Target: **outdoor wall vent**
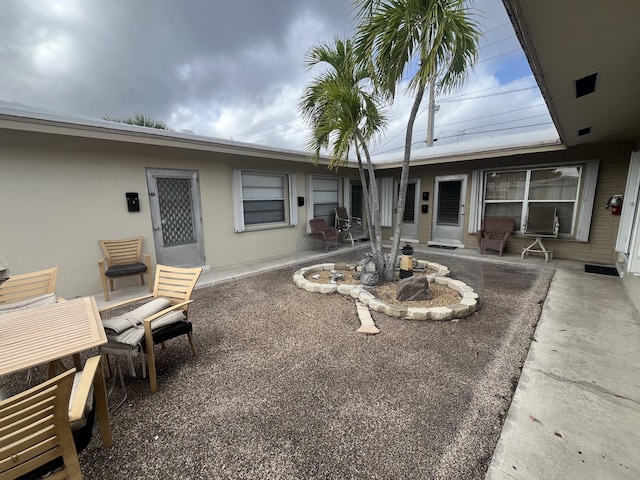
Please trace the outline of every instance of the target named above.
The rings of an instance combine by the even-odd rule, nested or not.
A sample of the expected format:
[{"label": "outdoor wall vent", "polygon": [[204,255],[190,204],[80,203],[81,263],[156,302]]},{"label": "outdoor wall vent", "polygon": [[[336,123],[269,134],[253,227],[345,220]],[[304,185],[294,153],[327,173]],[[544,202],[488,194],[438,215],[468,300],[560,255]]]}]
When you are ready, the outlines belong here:
[{"label": "outdoor wall vent", "polygon": [[599,73],[596,72],[574,81],[575,84],[576,98],[579,98],[586,95],[590,94],[594,92],[596,87],[596,80]]},{"label": "outdoor wall vent", "polygon": [[584,127],[586,128],[579,129],[578,132],[578,136],[582,136],[591,133],[591,127]]}]

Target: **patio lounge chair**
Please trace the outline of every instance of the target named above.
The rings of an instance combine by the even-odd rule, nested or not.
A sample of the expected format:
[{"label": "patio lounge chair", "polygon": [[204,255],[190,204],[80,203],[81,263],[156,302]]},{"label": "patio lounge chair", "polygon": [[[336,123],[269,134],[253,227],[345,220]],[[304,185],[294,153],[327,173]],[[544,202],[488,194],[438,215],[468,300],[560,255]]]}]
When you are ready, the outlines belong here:
[{"label": "patio lounge chair", "polygon": [[101,313],[111,309],[146,300],[150,300],[141,306],[123,315],[103,320],[103,325],[107,334],[108,343],[100,348],[105,355],[127,355],[131,373],[135,376],[133,357],[141,357],[144,378],[145,374],[145,356],[148,363],[151,392],[157,392],[157,383],[154,346],[161,343],[164,348],[164,341],[186,334],[193,356],[197,355],[192,338],[193,325],[188,320],[188,309],[191,302],[191,294],[202,271],[201,267],[185,268],[157,265],[154,286],[152,295],[136,298],[101,309]]},{"label": "patio lounge chair", "polygon": [[99,240],[99,244],[103,252],[104,256],[98,263],[105,301],[110,301],[109,290],[107,283],[107,279],[109,283],[110,291],[114,291],[114,278],[139,275],[142,285],[145,284],[144,276],[146,273],[150,293],[153,289],[152,279],[150,276],[150,255],[141,253],[142,237],[134,237],[134,238],[115,240]]},{"label": "patio lounge chair", "polygon": [[488,249],[499,251],[499,256],[502,256],[504,250],[505,250],[507,241],[513,231],[515,226],[515,222],[513,218],[503,217],[487,217],[482,220],[481,229],[477,231],[477,237],[479,249],[482,255]]},{"label": "patio lounge chair", "polygon": [[536,240],[522,251],[521,258],[532,252],[537,253],[544,253],[546,263],[549,259],[553,259],[553,250],[547,248],[542,242],[542,238],[557,238],[559,231],[559,221],[557,215],[557,209],[553,207],[530,205],[523,234],[527,236],[535,236]]},{"label": "patio lounge chair", "polygon": [[322,247],[324,247],[326,251],[332,246],[337,248],[340,237],[340,231],[336,228],[330,227],[323,218],[314,218],[309,220],[311,234],[316,240],[320,242]]}]

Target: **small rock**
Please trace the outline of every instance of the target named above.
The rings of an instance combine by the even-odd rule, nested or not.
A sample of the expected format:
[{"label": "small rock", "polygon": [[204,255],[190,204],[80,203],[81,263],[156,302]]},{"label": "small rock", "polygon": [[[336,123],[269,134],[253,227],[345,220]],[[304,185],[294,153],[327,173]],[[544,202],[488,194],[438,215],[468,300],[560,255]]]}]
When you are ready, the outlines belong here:
[{"label": "small rock", "polygon": [[374,272],[366,272],[361,274],[361,281],[363,285],[369,286],[373,286],[378,285],[379,281],[378,273]]},{"label": "small rock", "polygon": [[336,283],[337,281],[341,281],[344,280],[344,274],[340,272],[333,270],[332,270],[330,274],[330,277],[331,283]]}]

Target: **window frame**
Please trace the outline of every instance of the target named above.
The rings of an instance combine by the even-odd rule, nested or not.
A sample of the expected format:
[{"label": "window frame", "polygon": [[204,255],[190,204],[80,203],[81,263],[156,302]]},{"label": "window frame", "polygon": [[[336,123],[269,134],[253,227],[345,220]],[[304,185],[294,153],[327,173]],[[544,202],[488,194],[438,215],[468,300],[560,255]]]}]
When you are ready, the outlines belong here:
[{"label": "window frame", "polygon": [[[508,172],[526,171],[526,183],[524,199],[515,201],[523,203],[520,229],[525,220],[526,208],[530,201],[529,196],[529,181],[532,171],[537,170],[579,167],[580,175],[575,200],[549,200],[548,202],[568,203],[573,201],[574,205],[572,220],[571,234],[561,233],[558,238],[583,242],[588,242],[592,214],[600,160],[589,160],[587,161],[547,164],[532,164],[515,166],[479,169],[472,172],[472,183],[470,215],[468,232],[473,235],[480,227],[486,208],[486,175],[493,172],[499,173]],[[544,203],[544,200],[534,200],[530,203]],[[491,201],[488,203],[505,203],[507,202]],[[519,230],[514,236],[520,236],[521,234]]]},{"label": "window frame", "polygon": [[[296,226],[298,223],[298,218],[296,204],[295,200],[297,195],[295,174],[290,172],[270,171],[251,169],[234,169],[232,187],[233,200],[234,228],[236,233],[240,233],[248,231],[255,231]],[[284,195],[283,194],[284,205],[283,209],[284,217],[284,221],[270,222],[251,224],[247,225],[245,222],[245,213],[243,191],[243,175],[255,175],[269,177],[277,177],[283,179]]]}]

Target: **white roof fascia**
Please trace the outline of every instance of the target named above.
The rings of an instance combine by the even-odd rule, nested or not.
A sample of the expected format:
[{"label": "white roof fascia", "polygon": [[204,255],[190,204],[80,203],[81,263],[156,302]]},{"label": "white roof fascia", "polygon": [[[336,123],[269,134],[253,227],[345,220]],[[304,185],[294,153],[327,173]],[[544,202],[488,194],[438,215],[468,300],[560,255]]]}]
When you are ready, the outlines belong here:
[{"label": "white roof fascia", "polygon": [[[8,108],[6,102],[0,102],[0,129],[6,129],[72,136],[87,138],[171,147],[274,159],[306,163],[310,162],[309,153],[264,146],[185,133],[88,118],[65,116],[48,112],[27,110],[23,108]],[[321,157],[319,164],[328,166],[329,160]],[[357,167],[357,164],[350,164],[345,167]]]},{"label": "white roof fascia", "polygon": [[[442,164],[502,157],[525,154],[565,150],[566,146],[560,142],[555,130],[547,130],[543,131],[499,137],[476,141],[472,141],[412,150],[410,165],[414,166]],[[402,166],[403,160],[396,158],[386,155],[372,158],[376,170],[398,168]]]}]

